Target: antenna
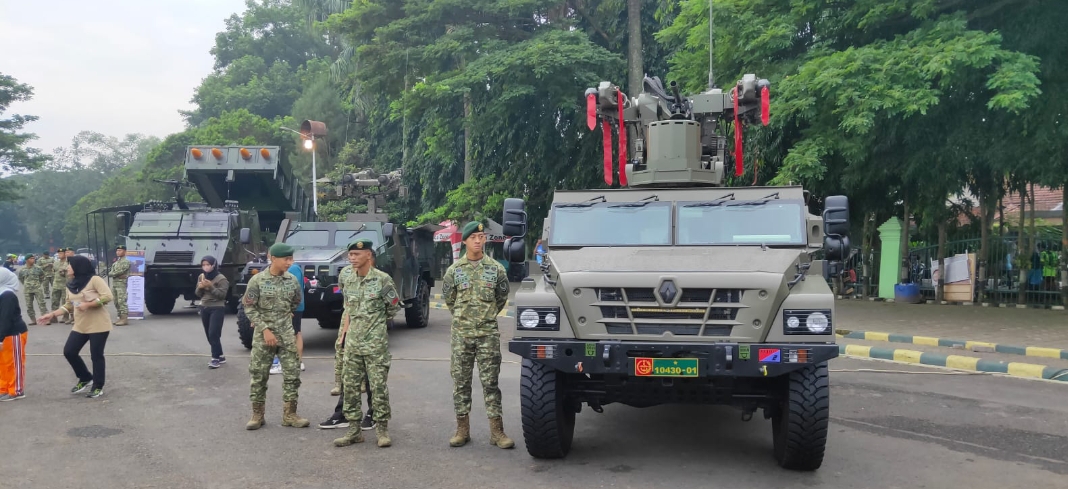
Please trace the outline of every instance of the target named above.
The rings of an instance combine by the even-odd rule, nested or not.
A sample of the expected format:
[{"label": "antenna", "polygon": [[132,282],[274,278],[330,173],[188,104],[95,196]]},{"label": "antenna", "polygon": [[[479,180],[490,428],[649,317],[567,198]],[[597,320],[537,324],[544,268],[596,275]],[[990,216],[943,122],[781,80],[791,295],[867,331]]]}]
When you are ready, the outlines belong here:
[{"label": "antenna", "polygon": [[715,87],[715,81],[713,69],[713,4],[714,0],[709,0],[709,66],[708,85],[709,91]]}]

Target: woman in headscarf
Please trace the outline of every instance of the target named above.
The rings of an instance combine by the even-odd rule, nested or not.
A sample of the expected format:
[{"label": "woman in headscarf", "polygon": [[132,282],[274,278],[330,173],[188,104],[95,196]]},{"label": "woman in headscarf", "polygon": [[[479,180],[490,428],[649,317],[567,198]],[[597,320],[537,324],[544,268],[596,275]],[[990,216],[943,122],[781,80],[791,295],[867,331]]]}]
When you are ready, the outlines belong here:
[{"label": "woman in headscarf", "polygon": [[228,279],[218,271],[217,260],[211,256],[206,256],[200,261],[203,273],[199,276],[196,294],[201,301],[200,314],[207,339],[210,346],[212,358],[208,366],[213,369],[218,368],[226,362],[221,343],[221,338],[225,309],[225,303],[229,286]]},{"label": "woman in headscarf", "polygon": [[[112,292],[103,278],[97,276],[90,260],[86,256],[75,255],[68,258],[68,279],[65,303],[57,310],[49,313],[38,319],[38,324],[47,324],[56,316],[62,314],[73,315],[73,327],[64,346],[64,354],[78,378],[78,382],[70,391],[76,394],[89,391],[86,397],[93,398],[102,396],[105,382],[105,363],[104,350],[107,339],[112,329],[112,319],[105,306],[114,300]],[[91,374],[79,354],[88,342],[93,368]]]},{"label": "woman in headscarf", "polygon": [[0,401],[8,401],[24,398],[24,385],[25,347],[27,339],[27,326],[23,319],[17,294],[20,284],[16,274],[5,268],[0,268],[0,343],[0,391]]}]

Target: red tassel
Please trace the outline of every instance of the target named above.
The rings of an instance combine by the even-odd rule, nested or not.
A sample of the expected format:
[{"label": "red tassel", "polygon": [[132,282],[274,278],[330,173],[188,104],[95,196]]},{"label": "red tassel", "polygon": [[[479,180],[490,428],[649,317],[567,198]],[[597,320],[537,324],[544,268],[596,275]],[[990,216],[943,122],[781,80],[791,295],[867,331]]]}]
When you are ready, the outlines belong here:
[{"label": "red tassel", "polygon": [[622,91],[617,91],[617,103],[618,107],[619,131],[619,178],[621,186],[627,186],[626,168],[627,154],[627,137],[624,119],[624,96]]},{"label": "red tassel", "polygon": [[766,86],[761,89],[761,119],[764,126],[768,125],[770,121],[770,99],[769,88]]},{"label": "red tassel", "polygon": [[587,125],[592,132],[596,126],[596,94],[591,93],[587,97]]},{"label": "red tassel", "polygon": [[735,148],[735,175],[740,177],[743,173],[743,154],[742,131],[742,125],[739,117],[738,106],[738,91],[736,86],[732,91],[734,111]]},{"label": "red tassel", "polygon": [[604,177],[606,184],[611,185],[613,184],[612,163],[612,153],[611,130],[610,123],[606,120],[602,120],[603,145],[604,153]]}]

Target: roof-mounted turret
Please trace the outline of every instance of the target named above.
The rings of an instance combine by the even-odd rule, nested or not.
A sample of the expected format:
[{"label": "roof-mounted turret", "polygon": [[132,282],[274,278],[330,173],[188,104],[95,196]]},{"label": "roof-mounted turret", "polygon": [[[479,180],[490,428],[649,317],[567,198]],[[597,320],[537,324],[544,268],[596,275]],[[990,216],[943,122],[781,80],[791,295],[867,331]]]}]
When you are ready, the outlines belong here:
[{"label": "roof-mounted turret", "polygon": [[748,74],[728,91],[712,88],[700,94],[684,97],[673,80],[666,90],[659,77],[644,77],[643,91],[637,97],[627,98],[619,87],[606,81],[586,91],[588,128],[594,131],[599,120],[604,139],[604,174],[606,183],[612,186],[616,170],[614,163],[612,133],[617,134],[618,175],[620,186],[642,187],[722,186],[726,164],[726,127],[733,124],[735,135],[735,175],[742,174],[742,158],[741,129],[745,124],[768,123],[769,81]]}]

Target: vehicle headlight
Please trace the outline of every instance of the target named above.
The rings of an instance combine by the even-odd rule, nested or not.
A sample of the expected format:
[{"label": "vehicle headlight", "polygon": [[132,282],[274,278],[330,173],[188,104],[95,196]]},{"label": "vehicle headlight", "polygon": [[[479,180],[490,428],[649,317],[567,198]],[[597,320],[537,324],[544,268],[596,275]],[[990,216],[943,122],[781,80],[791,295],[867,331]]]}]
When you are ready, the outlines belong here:
[{"label": "vehicle headlight", "polygon": [[517,309],[517,328],[523,330],[558,331],[560,320],[560,307],[529,307],[519,306]]},{"label": "vehicle headlight", "polygon": [[832,333],[832,312],[828,309],[820,310],[783,310],[783,316],[784,333],[788,335],[820,335]]}]

